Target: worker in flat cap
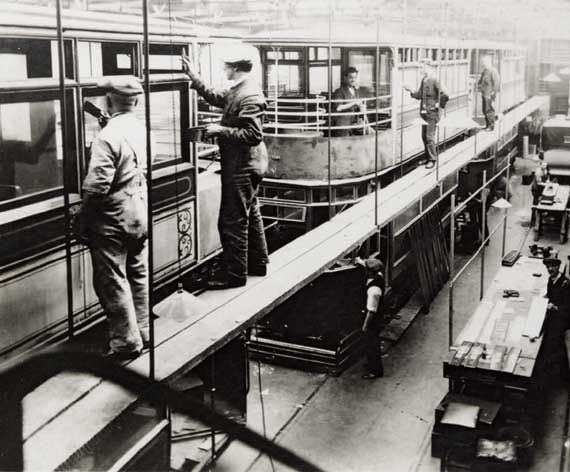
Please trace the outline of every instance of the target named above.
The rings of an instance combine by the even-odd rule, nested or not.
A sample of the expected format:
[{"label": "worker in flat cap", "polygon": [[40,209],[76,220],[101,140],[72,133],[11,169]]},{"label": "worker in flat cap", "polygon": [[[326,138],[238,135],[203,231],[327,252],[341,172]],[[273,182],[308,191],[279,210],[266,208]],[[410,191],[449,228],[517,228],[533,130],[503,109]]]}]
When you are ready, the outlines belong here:
[{"label": "worker in flat cap", "polygon": [[94,288],[108,320],[109,330],[110,357],[120,360],[136,358],[149,341],[148,271],[147,260],[147,189],[146,185],[147,159],[146,134],[145,126],[136,118],[135,111],[139,96],[143,91],[139,81],[134,77],[104,78],[98,85],[106,94],[107,118],[105,125],[92,142],[88,170],[82,187],[83,199],[80,228],[84,239],[88,241],[92,259]]},{"label": "worker in flat cap", "polygon": [[221,175],[222,191],[218,222],[218,228],[223,250],[224,270],[208,281],[208,288],[213,289],[223,289],[245,285],[247,275],[262,276],[266,274],[269,260],[264,230],[257,197],[259,185],[267,169],[267,152],[263,139],[263,125],[266,103],[262,90],[250,74],[257,56],[257,50],[252,46],[226,48],[224,60],[225,77],[232,82],[231,88],[224,90],[215,90],[206,86],[198,74],[189,58],[183,55],[182,60],[184,70],[191,81],[191,86],[210,104],[224,110],[220,124],[211,124],[206,127],[206,136],[217,137],[221,159]]},{"label": "worker in flat cap", "polygon": [[384,265],[381,261],[373,257],[369,257],[368,259],[364,260],[357,258],[356,263],[364,267],[366,274],[366,313],[362,329],[365,346],[367,372],[361,377],[364,379],[374,379],[383,377],[384,373],[382,358],[381,346],[379,336],[383,321],[382,306],[385,290]]},{"label": "worker in flat cap", "polygon": [[444,108],[449,98],[436,76],[434,64],[430,59],[424,59],[421,61],[422,79],[420,85],[417,91],[412,91],[409,86],[404,86],[404,89],[410,92],[411,97],[420,101],[420,117],[426,122],[422,126],[422,140],[424,144],[426,160],[426,168],[434,168],[437,159],[436,138],[437,123],[440,121],[440,110]]},{"label": "worker in flat cap", "polygon": [[555,374],[562,374],[566,375],[568,369],[565,345],[569,347],[570,341],[570,282],[566,276],[560,272],[561,260],[553,257],[545,258],[543,262],[547,269],[549,276],[547,287],[546,298],[548,298],[547,312],[544,326],[545,358],[550,370],[556,370]]}]

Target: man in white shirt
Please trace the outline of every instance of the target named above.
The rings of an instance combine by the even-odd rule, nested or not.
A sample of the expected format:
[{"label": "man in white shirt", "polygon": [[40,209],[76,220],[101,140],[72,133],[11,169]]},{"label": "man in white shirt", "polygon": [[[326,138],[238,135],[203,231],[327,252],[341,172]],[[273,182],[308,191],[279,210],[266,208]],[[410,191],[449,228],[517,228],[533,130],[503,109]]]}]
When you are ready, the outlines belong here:
[{"label": "man in white shirt", "polygon": [[366,316],[362,328],[367,360],[366,366],[368,371],[361,377],[364,379],[374,379],[383,377],[384,373],[379,335],[382,322],[382,303],[385,290],[384,267],[383,263],[374,257],[371,257],[363,261],[359,259],[357,262],[362,264],[366,271],[367,282],[366,283]]}]

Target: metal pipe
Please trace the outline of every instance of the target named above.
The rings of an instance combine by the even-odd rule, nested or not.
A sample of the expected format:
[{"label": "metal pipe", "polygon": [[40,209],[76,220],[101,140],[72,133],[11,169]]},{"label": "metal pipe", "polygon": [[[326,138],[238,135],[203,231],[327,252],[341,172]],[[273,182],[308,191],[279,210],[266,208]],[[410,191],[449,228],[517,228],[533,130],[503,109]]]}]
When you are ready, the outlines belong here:
[{"label": "metal pipe", "polygon": [[[480,299],[483,299],[484,289],[485,263],[485,246],[487,239],[485,234],[486,222],[486,207],[487,193],[482,191],[481,198],[481,260],[480,287]],[[486,175],[487,170],[483,170],[483,185],[485,186],[487,182]]]},{"label": "metal pipe", "polygon": [[[503,221],[502,249],[501,253],[501,257],[504,257],[506,250],[506,237],[507,227],[508,213],[508,209],[509,208],[505,209],[505,213]],[[507,165],[507,179],[505,193],[505,198],[508,202],[509,198],[509,194],[510,172],[510,157],[507,157],[508,160]]]},{"label": "metal pipe", "polygon": [[329,219],[331,219],[333,215],[332,204],[332,193],[331,174],[332,152],[331,145],[332,109],[332,33],[332,3],[329,3],[329,24],[328,53],[328,98],[329,102],[328,111],[328,128],[327,151],[327,165],[328,199],[328,207]]},{"label": "metal pipe", "polygon": [[378,176],[379,166],[379,143],[378,132],[379,134],[378,125],[379,117],[378,113],[379,105],[378,101],[379,93],[379,81],[380,73],[379,75],[380,65],[379,42],[380,33],[379,16],[378,14],[376,17],[376,62],[375,93],[376,97],[375,104],[375,123],[376,121],[375,130],[375,225],[378,226],[379,217],[378,198],[380,183]]},{"label": "metal pipe", "polygon": [[153,183],[152,180],[152,150],[150,100],[149,41],[149,21],[148,14],[149,0],[142,0],[143,12],[143,38],[144,60],[144,75],[145,115],[147,166],[147,209],[148,231],[148,278],[149,308],[148,312],[149,320],[149,339],[150,343],[149,360],[149,379],[155,379],[155,341],[154,318],[152,315],[152,309],[154,305],[154,285],[153,281],[154,277],[153,250],[153,219],[152,196]]},{"label": "metal pipe", "polygon": [[[454,192],[451,196],[450,219],[450,240],[449,263],[449,277],[451,281],[453,279],[454,269],[455,240],[455,195]],[[448,334],[448,346],[451,346],[453,342],[453,281],[449,285],[449,295],[448,299],[449,303]]]},{"label": "metal pipe", "polygon": [[70,203],[69,192],[73,183],[69,175],[71,169],[68,145],[67,124],[67,104],[65,82],[65,56],[62,21],[62,9],[61,0],[56,0],[57,31],[58,61],[60,105],[60,116],[62,140],[62,150],[63,186],[65,249],[66,269],[67,315],[68,339],[74,338],[74,318],[72,258],[70,229],[71,223]]}]

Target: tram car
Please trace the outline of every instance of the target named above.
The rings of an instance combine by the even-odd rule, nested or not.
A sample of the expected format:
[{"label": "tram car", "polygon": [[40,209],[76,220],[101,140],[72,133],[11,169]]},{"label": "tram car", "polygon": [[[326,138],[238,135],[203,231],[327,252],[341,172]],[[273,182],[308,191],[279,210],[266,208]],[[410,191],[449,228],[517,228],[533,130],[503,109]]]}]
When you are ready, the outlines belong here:
[{"label": "tram car", "polygon": [[[450,97],[439,126],[438,139],[440,148],[465,135],[471,118],[484,123],[480,96],[476,84],[480,71],[480,57],[490,54],[501,76],[501,89],[497,99],[497,112],[505,112],[525,100],[525,52],[513,44],[488,43],[473,48],[469,41],[445,40],[445,46],[440,38],[374,38],[374,27],[360,32],[351,30],[350,35],[338,34],[334,40],[314,28],[274,33],[269,37],[260,35],[249,39],[260,49],[264,88],[269,101],[265,137],[270,159],[268,176],[264,179],[260,192],[263,214],[267,221],[277,222],[300,233],[310,230],[347,206],[355,203],[373,190],[378,179],[380,185],[386,185],[409,170],[423,153],[419,102],[403,91],[403,85],[418,88],[421,80],[421,59],[428,58],[437,63],[437,76]],[[329,94],[341,85],[342,73],[348,67],[355,67],[359,72],[359,95],[368,104],[354,125],[335,126],[336,106],[343,101],[331,99]],[[328,85],[329,75],[331,79],[330,91]]]},{"label": "tram car", "polygon": [[[65,66],[65,111],[61,105],[58,66],[58,49],[55,8],[3,3],[0,33],[0,262],[0,357],[7,358],[32,347],[87,328],[101,318],[101,310],[92,287],[90,258],[87,248],[70,239],[65,228],[65,195],[69,201],[69,209],[72,213],[81,202],[81,183],[86,172],[90,144],[99,129],[98,120],[85,111],[86,102],[105,108],[104,92],[96,86],[101,76],[128,75],[143,77],[143,30],[141,17],[134,15],[110,15],[89,11],[63,10]],[[237,39],[218,36],[207,28],[176,26],[171,22],[154,18],[150,23],[150,85],[151,127],[155,149],[155,158],[152,171],[153,189],[155,283],[158,288],[179,276],[182,271],[198,266],[219,252],[220,246],[215,217],[221,196],[217,162],[201,160],[211,154],[212,145],[194,145],[185,140],[185,130],[196,123],[197,99],[181,69],[179,57],[183,51],[192,55],[204,72],[221,69],[216,63],[219,51]],[[144,95],[136,110],[144,123]],[[68,313],[68,297],[72,297],[73,314]],[[69,267],[71,271],[71,287],[65,282]],[[206,75],[208,80],[219,77]]]}]

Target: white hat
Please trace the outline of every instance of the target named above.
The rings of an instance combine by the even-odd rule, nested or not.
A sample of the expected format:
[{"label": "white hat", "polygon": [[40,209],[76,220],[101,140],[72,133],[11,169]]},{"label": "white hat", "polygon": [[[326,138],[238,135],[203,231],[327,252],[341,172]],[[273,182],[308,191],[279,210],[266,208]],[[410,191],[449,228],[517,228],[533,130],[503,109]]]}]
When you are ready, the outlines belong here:
[{"label": "white hat", "polygon": [[221,55],[222,61],[229,64],[234,64],[240,62],[247,62],[252,64],[258,62],[259,62],[259,55],[258,50],[254,47],[250,45],[242,44],[230,45],[232,46],[225,47]]}]

